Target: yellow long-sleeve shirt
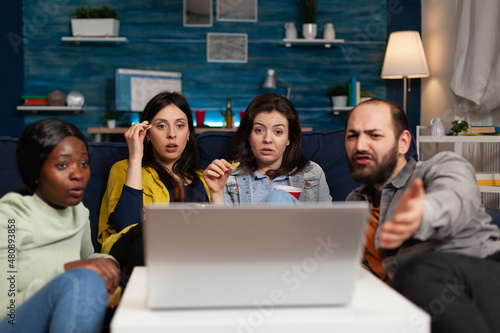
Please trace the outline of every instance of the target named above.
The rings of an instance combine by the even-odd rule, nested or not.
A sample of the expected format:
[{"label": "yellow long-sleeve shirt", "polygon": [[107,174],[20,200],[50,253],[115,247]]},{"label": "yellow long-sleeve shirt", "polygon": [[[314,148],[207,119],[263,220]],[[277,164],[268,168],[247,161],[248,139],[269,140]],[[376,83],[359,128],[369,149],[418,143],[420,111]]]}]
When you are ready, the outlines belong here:
[{"label": "yellow long-sleeve shirt", "polygon": [[[101,253],[109,253],[112,247],[117,240],[132,227],[141,221],[131,225],[118,232],[109,220],[110,213],[113,213],[122,193],[128,167],[128,159],[116,162],[110,170],[107,187],[103,198],[99,217],[98,240],[102,245]],[[166,203],[170,202],[170,198],[168,190],[163,183],[154,169],[149,167],[142,167],[143,198],[143,207],[150,203]],[[197,174],[202,182],[208,197],[210,200],[210,193],[207,185],[204,179],[202,170],[198,170]]]}]

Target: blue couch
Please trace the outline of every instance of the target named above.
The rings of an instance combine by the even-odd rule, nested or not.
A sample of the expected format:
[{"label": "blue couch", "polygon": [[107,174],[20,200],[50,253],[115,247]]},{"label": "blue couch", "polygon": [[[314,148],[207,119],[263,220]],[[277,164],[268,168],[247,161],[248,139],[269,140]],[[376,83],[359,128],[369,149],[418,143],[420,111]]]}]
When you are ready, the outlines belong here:
[{"label": "blue couch", "polygon": [[[308,158],[318,163],[323,169],[334,201],[343,201],[350,192],[359,185],[351,177],[345,157],[344,146],[344,131],[315,131],[311,132],[304,132],[302,138],[302,146],[305,153]],[[125,143],[107,142],[90,142],[90,156],[91,176],[84,196],[83,202],[90,212],[90,219],[93,243],[96,251],[100,251],[100,245],[97,241],[97,227],[101,200],[106,188],[109,170],[115,162],[127,158],[128,150]],[[17,169],[15,155],[17,139],[6,137],[0,137],[0,197],[8,192],[25,188]],[[231,159],[235,152],[232,147],[233,132],[207,132],[198,135],[199,154],[202,165],[206,167],[213,159],[220,158]],[[407,155],[417,159],[415,145],[412,145]],[[491,214],[500,214],[496,211]]]}]

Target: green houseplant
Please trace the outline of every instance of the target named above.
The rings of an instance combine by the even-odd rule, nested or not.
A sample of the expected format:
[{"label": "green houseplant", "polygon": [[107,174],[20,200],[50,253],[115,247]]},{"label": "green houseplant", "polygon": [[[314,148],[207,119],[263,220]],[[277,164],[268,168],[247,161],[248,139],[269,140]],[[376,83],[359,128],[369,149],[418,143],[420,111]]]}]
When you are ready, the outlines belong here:
[{"label": "green houseplant", "polygon": [[469,128],[469,124],[464,120],[463,119],[460,123],[458,120],[456,120],[451,123],[452,124],[451,131],[451,135],[456,136],[463,132],[465,133],[467,132]]},{"label": "green houseplant", "polygon": [[348,90],[346,86],[344,85],[337,85],[330,87],[327,92],[327,94],[329,97],[340,96],[348,96]]},{"label": "green houseplant", "polygon": [[104,119],[106,120],[108,128],[115,128],[116,126],[116,122],[119,118],[119,114],[117,112],[111,111],[109,111],[104,114]]},{"label": "green houseplant", "polygon": [[316,12],[316,0],[296,0],[298,1],[302,24],[302,34],[305,39],[314,39],[317,35]]},{"label": "green houseplant", "polygon": [[89,6],[85,7],[80,7],[76,9],[72,18],[79,19],[104,18],[108,18],[119,19],[117,11],[111,9],[106,5],[101,6],[103,7],[98,8],[94,8]]},{"label": "green houseplant", "polygon": [[360,102],[362,102],[370,99],[373,98],[373,93],[369,91],[361,91],[360,94]]},{"label": "green houseplant", "polygon": [[99,37],[107,37],[118,36],[119,32],[119,22],[117,10],[113,10],[105,5],[99,8],[89,7],[91,6],[77,8],[74,13],[71,23],[73,36],[78,37],[88,36]]},{"label": "green houseplant", "polygon": [[331,98],[333,106],[336,107],[344,107],[347,105],[348,97],[348,90],[346,86],[344,85],[337,85],[330,87],[327,91],[327,95]]}]

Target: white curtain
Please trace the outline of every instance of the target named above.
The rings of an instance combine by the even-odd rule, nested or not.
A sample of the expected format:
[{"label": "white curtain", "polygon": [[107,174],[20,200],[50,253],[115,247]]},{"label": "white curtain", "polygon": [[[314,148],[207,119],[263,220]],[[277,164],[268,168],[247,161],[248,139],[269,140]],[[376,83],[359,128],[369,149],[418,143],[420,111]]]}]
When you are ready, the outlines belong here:
[{"label": "white curtain", "polygon": [[451,89],[459,98],[459,109],[463,111],[490,112],[500,106],[500,0],[463,0],[458,2],[458,33],[454,64],[454,72],[451,82]]}]

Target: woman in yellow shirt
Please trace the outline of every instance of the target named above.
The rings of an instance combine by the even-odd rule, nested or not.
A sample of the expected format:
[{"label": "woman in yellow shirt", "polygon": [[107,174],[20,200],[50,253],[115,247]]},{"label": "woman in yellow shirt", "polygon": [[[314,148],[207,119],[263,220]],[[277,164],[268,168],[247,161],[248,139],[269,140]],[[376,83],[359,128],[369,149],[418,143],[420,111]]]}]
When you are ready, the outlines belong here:
[{"label": "woman in yellow shirt", "polygon": [[138,265],[144,265],[141,223],[144,219],[144,208],[148,203],[163,202],[170,202],[175,188],[179,183],[185,190],[187,202],[209,202],[209,191],[203,178],[201,166],[198,161],[197,146],[191,110],[185,98],[180,93],[161,92],[149,101],[141,115],[141,122],[131,126],[124,135],[129,149],[129,158],[118,162],[111,169],[107,187],[102,203],[100,213],[98,239],[102,244],[101,252],[110,254],[117,259],[122,268],[122,283],[125,285],[133,268]]}]

